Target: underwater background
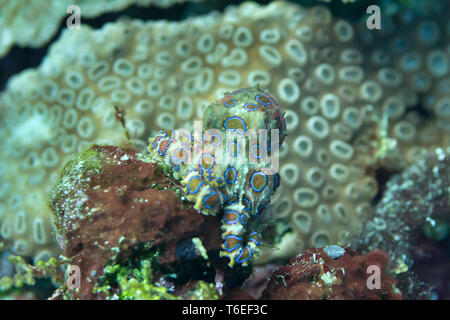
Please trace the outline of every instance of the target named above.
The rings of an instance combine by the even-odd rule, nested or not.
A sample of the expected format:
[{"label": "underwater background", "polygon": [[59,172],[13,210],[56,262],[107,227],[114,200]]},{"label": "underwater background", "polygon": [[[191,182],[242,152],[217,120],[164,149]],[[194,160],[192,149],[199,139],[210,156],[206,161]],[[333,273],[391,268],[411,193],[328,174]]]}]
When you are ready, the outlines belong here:
[{"label": "underwater background", "polygon": [[[0,241],[0,299],[450,299],[450,159],[450,5],[448,1],[390,0],[373,1],[355,0],[242,1],[202,0],[76,0],[16,1],[0,0]],[[232,132],[245,138],[228,143],[223,151],[235,157],[247,154],[257,160],[265,155],[279,157],[279,171],[268,175],[261,164],[219,162],[217,147],[221,135]],[[254,144],[247,133],[254,129],[279,130],[277,145]],[[202,148],[196,148],[195,133],[187,139],[176,135],[175,129],[195,130],[195,120],[203,132],[213,128],[218,136],[201,135]]]}]

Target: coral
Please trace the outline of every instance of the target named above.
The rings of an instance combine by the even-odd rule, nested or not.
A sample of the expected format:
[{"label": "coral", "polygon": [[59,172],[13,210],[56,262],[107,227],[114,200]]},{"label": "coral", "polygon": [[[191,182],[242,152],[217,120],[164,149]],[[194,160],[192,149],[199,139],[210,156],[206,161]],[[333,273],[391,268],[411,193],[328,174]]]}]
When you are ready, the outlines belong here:
[{"label": "coral", "polygon": [[[51,39],[53,35],[57,32],[59,25],[65,16],[74,11],[68,11],[69,6],[75,5],[80,8],[81,18],[93,18],[107,12],[118,11],[123,9],[133,4],[143,7],[152,5],[162,7],[167,7],[177,3],[183,2],[186,0],[110,0],[106,1],[74,0],[30,0],[25,3],[18,1],[0,0],[0,58],[8,53],[9,49],[14,45],[36,48],[42,46]],[[193,2],[203,0],[188,0]],[[41,10],[44,5],[45,10]]]},{"label": "coral", "polygon": [[403,0],[397,1],[385,0],[381,0],[379,4],[381,12],[385,15],[394,15],[402,12],[409,11],[419,15],[427,15],[439,12],[441,5],[446,0],[440,1],[440,0],[429,2],[430,1],[414,0]]},{"label": "coral", "polygon": [[[261,299],[284,299],[323,300],[373,299],[380,300],[402,299],[401,294],[395,287],[395,280],[387,274],[386,268],[389,258],[386,252],[380,250],[372,251],[364,255],[358,255],[346,248],[344,255],[336,259],[327,255],[323,249],[309,249],[292,258],[289,264],[275,271],[271,276],[266,288],[262,294]],[[373,273],[368,271],[370,266],[377,266],[380,270],[379,288],[369,288],[368,283],[372,280],[368,278]]]},{"label": "coral", "polygon": [[[215,13],[179,22],[126,20],[108,24],[98,31],[83,25],[80,30],[65,30],[39,68],[27,70],[11,79],[0,98],[2,153],[0,157],[0,216],[2,237],[18,253],[39,259],[54,252],[55,244],[50,241],[51,228],[50,214],[44,203],[62,165],[72,153],[83,149],[91,142],[120,145],[126,138],[119,121],[115,120],[114,104],[125,112],[125,125],[135,145],[143,147],[152,130],[176,128],[192,128],[192,120],[201,117],[209,103],[238,88],[256,85],[273,96],[283,105],[290,139],[280,149],[282,183],[268,210],[277,222],[276,230],[283,230],[274,243],[280,250],[264,250],[259,262],[292,256],[300,249],[344,241],[359,228],[372,209],[370,202],[378,190],[374,172],[379,163],[398,164],[398,156],[390,156],[396,150],[415,153],[412,147],[422,139],[411,138],[411,126],[396,124],[410,113],[407,108],[421,104],[429,111],[431,131],[437,138],[433,146],[448,143],[448,78],[448,21],[444,19],[446,10],[430,19],[405,15],[394,29],[392,21],[386,20],[381,31],[371,31],[332,16],[329,10],[321,6],[306,9],[298,5],[282,2],[273,2],[266,6],[249,3],[229,7],[223,14]],[[415,137],[430,133],[415,127]],[[431,147],[425,137],[424,148]]]},{"label": "coral", "polygon": [[[352,242],[358,249],[367,251],[376,248],[386,250],[392,258],[394,270],[399,281],[399,285],[405,297],[416,299],[432,298],[432,293],[429,287],[437,284],[426,283],[416,271],[416,260],[422,261],[428,256],[427,252],[433,253],[436,249],[431,249],[425,237],[439,241],[447,237],[446,227],[450,222],[450,147],[446,150],[438,148],[433,151],[400,174],[393,177],[389,180],[380,202],[376,206],[375,212],[368,220]],[[439,277],[438,283],[443,281]],[[445,261],[441,261],[444,266]]]},{"label": "coral", "polygon": [[256,225],[260,216],[270,201],[270,196],[275,192],[279,185],[278,163],[273,163],[286,134],[286,122],[275,99],[265,92],[255,88],[247,88],[228,93],[220,100],[208,106],[204,113],[201,127],[192,134],[188,131],[162,132],[151,140],[148,148],[151,153],[150,158],[161,165],[165,171],[182,184],[187,199],[194,202],[194,208],[206,215],[216,215],[223,214],[222,235],[224,242],[220,256],[228,256],[230,268],[236,263],[246,266],[258,251],[261,241]]}]

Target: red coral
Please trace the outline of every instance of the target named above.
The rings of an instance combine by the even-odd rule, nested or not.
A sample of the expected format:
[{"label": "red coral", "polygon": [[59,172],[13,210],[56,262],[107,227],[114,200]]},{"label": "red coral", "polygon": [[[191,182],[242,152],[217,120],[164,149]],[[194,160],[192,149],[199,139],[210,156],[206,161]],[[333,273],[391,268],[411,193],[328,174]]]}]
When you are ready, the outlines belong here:
[{"label": "red coral", "polygon": [[[395,289],[395,280],[385,272],[389,258],[386,252],[379,250],[372,251],[364,255],[358,255],[347,249],[344,255],[336,260],[326,254],[323,249],[314,248],[305,251],[296,257],[292,258],[289,264],[279,269],[273,273],[261,297],[263,299],[303,299],[308,300],[329,299],[333,300],[356,299],[401,299],[401,295]],[[373,273],[368,271],[368,267],[374,265],[380,267],[380,289],[369,289],[367,283],[369,278]]]}]

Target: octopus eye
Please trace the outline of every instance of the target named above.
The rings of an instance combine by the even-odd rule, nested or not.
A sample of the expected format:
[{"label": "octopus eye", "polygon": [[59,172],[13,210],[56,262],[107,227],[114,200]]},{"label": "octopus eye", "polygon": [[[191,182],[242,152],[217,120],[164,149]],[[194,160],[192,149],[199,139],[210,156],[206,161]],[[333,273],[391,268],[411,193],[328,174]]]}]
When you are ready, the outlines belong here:
[{"label": "octopus eye", "polygon": [[254,172],[250,180],[250,185],[252,189],[256,192],[258,192],[262,191],[265,187],[267,183],[267,176],[262,172]]},{"label": "octopus eye", "polygon": [[244,246],[246,247],[242,248],[237,258],[235,259],[236,263],[243,263],[249,260],[252,256],[252,251],[250,247],[248,246]]},{"label": "octopus eye", "polygon": [[247,126],[245,120],[237,116],[233,116],[228,118],[224,121],[223,125],[226,130],[229,130],[237,132],[239,134],[244,134],[247,130]]},{"label": "octopus eye", "polygon": [[233,235],[228,235],[225,239],[225,249],[227,252],[231,252],[242,246],[243,239],[241,237]]},{"label": "octopus eye", "polygon": [[187,184],[187,187],[189,194],[194,194],[198,193],[200,188],[204,183],[204,182],[201,177],[202,176],[193,176],[195,177],[191,177]]}]

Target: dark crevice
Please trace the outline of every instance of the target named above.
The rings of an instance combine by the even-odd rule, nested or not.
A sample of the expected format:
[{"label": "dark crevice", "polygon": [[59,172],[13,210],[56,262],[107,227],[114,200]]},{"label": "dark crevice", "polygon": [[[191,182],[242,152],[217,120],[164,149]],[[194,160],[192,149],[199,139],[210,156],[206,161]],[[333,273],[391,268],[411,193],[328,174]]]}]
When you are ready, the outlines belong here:
[{"label": "dark crevice", "polygon": [[373,199],[372,198],[371,205],[374,206],[380,202],[385,192],[387,183],[395,174],[399,174],[401,172],[399,171],[392,170],[382,167],[380,167],[375,170],[375,178],[378,184],[378,189],[377,193]]}]

